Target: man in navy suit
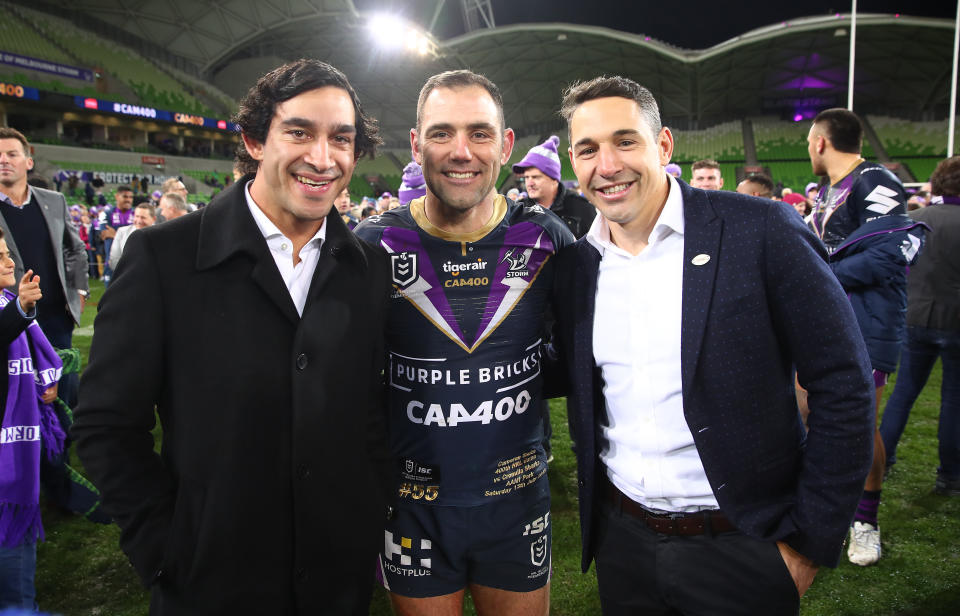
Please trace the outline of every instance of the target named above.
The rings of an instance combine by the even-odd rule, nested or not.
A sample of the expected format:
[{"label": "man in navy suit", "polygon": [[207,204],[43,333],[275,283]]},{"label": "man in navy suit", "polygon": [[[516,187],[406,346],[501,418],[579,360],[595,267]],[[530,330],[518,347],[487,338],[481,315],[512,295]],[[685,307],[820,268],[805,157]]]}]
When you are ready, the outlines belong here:
[{"label": "man in navy suit", "polygon": [[[732,193],[694,189],[664,173],[674,147],[671,131],[661,125],[656,102],[648,90],[627,79],[613,76],[573,85],[565,94],[562,112],[569,125],[571,161],[583,191],[600,212],[587,235],[560,255],[557,280],[558,349],[568,370],[572,424],[577,447],[584,571],[595,558],[604,614],[795,614],[820,565],[835,566],[870,464],[873,426],[871,366],[850,305],[829,268],[821,244],[791,210],[778,203]],[[809,433],[800,423],[794,392],[794,372],[810,399]]]}]

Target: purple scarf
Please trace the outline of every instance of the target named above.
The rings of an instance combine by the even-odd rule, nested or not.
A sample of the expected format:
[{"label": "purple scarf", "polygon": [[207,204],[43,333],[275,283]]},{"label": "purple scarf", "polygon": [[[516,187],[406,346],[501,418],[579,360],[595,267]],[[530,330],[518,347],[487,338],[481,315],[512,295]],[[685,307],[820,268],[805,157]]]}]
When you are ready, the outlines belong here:
[{"label": "purple scarf", "polygon": [[[42,446],[46,448],[48,458],[53,458],[63,452],[65,436],[52,406],[41,402],[41,393],[60,379],[62,367],[61,361],[35,321],[31,321],[25,330],[9,345],[7,358],[8,374],[8,390],[3,422],[0,428],[0,547],[15,547],[27,540],[32,541],[43,537],[39,503],[39,467]],[[0,310],[17,297],[4,289],[0,295]]]}]

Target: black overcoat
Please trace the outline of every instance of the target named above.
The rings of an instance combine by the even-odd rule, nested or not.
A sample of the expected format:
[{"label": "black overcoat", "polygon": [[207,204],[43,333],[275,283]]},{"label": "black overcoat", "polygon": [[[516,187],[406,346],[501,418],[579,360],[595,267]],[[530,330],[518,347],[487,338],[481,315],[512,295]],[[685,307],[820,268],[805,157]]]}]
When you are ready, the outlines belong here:
[{"label": "black overcoat", "polygon": [[[82,462],[103,494],[103,507],[122,527],[121,546],[142,579],[153,591],[151,614],[364,614],[391,482],[381,385],[383,326],[390,287],[385,253],[354,238],[334,208],[301,319],[244,199],[245,181],[239,181],[201,211],[133,234],[115,276],[100,304],[88,366],[83,376],[74,432]],[[154,454],[155,406],[162,430],[161,453]]]}]

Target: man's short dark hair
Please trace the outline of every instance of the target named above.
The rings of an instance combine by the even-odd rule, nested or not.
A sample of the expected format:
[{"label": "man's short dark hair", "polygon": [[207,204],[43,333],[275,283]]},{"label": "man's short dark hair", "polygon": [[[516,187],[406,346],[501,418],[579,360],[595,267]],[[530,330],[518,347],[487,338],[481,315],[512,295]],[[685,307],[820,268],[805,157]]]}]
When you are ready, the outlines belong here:
[{"label": "man's short dark hair", "polygon": [[121,184],[116,188],[115,193],[128,192],[133,192],[133,190],[131,186],[123,184]]},{"label": "man's short dark hair", "polygon": [[502,95],[499,88],[490,80],[486,77],[468,70],[453,70],[434,75],[427,80],[420,92],[417,104],[416,127],[419,134],[422,126],[423,110],[426,100],[432,91],[439,88],[460,89],[474,86],[483,88],[491,97],[497,108],[500,124],[501,133],[506,129],[505,122]]},{"label": "man's short dark hair", "polygon": [[862,146],[863,130],[862,124],[857,115],[847,109],[839,108],[833,108],[821,112],[813,119],[813,124],[821,128],[825,137],[829,140],[835,150],[846,153],[860,154]]},{"label": "man's short dark hair", "polygon": [[0,127],[0,139],[17,139],[22,144],[25,156],[30,156],[30,150],[27,138],[19,131],[13,128],[7,127]]},{"label": "man's short dark hair", "polygon": [[757,173],[758,174],[752,174],[746,177],[745,181],[761,187],[762,189],[759,196],[770,198],[773,196],[774,186],[772,179],[765,175]]},{"label": "man's short dark hair", "polygon": [[941,196],[960,196],[960,156],[953,156],[942,161],[938,164],[930,179],[931,183],[931,194]]},{"label": "man's short dark hair", "polygon": [[[291,99],[305,92],[324,87],[331,86],[343,89],[350,97],[354,108],[356,133],[354,152],[356,160],[365,155],[374,158],[376,151],[376,146],[382,144],[376,120],[365,114],[356,93],[343,73],[329,64],[313,59],[300,59],[277,68],[261,77],[240,102],[238,111],[233,120],[247,137],[261,144],[265,143],[278,104]],[[236,151],[237,164],[244,174],[256,173],[259,163],[250,156],[241,142]]]},{"label": "man's short dark hair", "polygon": [[566,120],[569,134],[570,121],[573,114],[579,106],[589,101],[600,98],[619,97],[634,101],[638,106],[654,138],[660,133],[662,126],[658,106],[656,100],[650,91],[633,80],[620,76],[601,76],[585,82],[578,82],[571,85],[564,91],[560,111],[560,115]]},{"label": "man's short dark hair", "polygon": [[371,206],[365,206],[361,211],[361,217],[364,218],[377,214],[377,209]]},{"label": "man's short dark hair", "polygon": [[[695,171],[701,169],[715,169],[720,170],[720,166],[718,162],[712,159],[703,159],[694,162],[691,167],[691,171]],[[772,192],[772,186],[771,188],[771,194]]]}]

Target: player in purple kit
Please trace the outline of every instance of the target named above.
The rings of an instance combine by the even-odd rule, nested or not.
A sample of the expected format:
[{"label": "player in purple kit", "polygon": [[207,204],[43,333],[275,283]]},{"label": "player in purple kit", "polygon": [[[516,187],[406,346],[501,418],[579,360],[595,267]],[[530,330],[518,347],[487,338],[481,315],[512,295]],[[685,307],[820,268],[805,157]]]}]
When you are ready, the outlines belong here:
[{"label": "player in purple kit", "polygon": [[426,181],[427,196],[360,224],[355,232],[364,240],[382,245],[390,255],[394,290],[387,327],[389,421],[393,453],[400,459],[398,503],[387,523],[380,572],[397,614],[458,615],[468,586],[479,614],[546,615],[549,605],[550,540],[549,495],[540,416],[543,315],[551,291],[556,251],[574,240],[561,219],[537,204],[521,205],[497,195],[495,182],[513,147],[514,133],[505,127],[500,92],[487,78],[467,71],[452,71],[431,77],[419,94],[417,127],[411,131],[411,148]]}]

